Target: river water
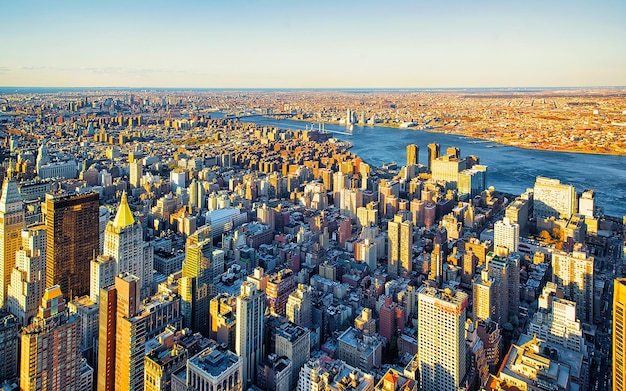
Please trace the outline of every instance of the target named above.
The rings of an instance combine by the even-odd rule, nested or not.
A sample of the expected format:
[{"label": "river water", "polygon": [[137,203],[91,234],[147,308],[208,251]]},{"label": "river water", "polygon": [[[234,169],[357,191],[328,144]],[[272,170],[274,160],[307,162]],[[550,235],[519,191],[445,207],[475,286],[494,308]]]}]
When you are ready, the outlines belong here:
[{"label": "river water", "polygon": [[[518,194],[533,186],[537,175],[561,180],[562,183],[573,184],[579,193],[587,189],[593,189],[596,193],[596,205],[604,208],[606,214],[619,217],[626,215],[626,156],[600,155],[533,150],[507,146],[466,137],[425,131],[400,129],[376,126],[354,126],[351,136],[335,133],[336,138],[351,142],[354,147],[350,150],[372,166],[377,166],[394,161],[403,166],[406,160],[406,145],[413,143],[420,146],[419,162],[427,165],[427,145],[431,143],[439,143],[443,154],[448,147],[460,147],[461,156],[474,155],[480,157],[480,163],[488,166],[487,177],[488,186],[492,186],[501,191]],[[294,120],[268,118],[260,117],[242,118],[242,121],[293,129],[303,129],[311,124]],[[346,132],[345,126],[325,124],[325,130]]]}]

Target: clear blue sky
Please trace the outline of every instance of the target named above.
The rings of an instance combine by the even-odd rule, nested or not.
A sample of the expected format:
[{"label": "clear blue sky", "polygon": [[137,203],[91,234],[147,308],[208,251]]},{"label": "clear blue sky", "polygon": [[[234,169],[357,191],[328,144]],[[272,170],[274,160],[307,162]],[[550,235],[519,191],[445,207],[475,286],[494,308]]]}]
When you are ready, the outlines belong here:
[{"label": "clear blue sky", "polygon": [[332,88],[385,87],[396,88],[540,86],[626,86],[626,1],[560,1],[484,1],[480,0],[348,1],[307,0],[275,1],[52,1],[6,1],[1,5],[0,42],[0,86],[118,86],[141,87],[251,87]]}]

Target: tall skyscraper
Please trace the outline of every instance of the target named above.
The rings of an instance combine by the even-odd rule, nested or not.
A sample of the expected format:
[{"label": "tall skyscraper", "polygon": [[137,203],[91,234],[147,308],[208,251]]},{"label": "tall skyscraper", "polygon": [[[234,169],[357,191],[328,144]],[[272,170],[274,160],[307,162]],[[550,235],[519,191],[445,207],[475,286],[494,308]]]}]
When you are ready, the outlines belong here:
[{"label": "tall skyscraper", "polygon": [[149,297],[151,292],[153,265],[152,247],[143,241],[143,230],[140,222],[135,220],[127,201],[126,193],[124,192],[121,197],[121,201],[116,215],[113,221],[108,223],[105,230],[105,237],[103,253],[104,257],[112,257],[116,264],[116,275],[122,273],[129,273],[139,277],[141,289],[141,298]]},{"label": "tall skyscraper", "polygon": [[176,328],[182,328],[182,317],[180,311],[180,300],[174,295],[163,293],[154,296],[141,305],[140,296],[140,282],[138,277],[125,273],[115,278],[115,285],[102,289],[100,295],[100,305],[98,344],[98,376],[97,391],[130,390],[144,390],[144,358],[146,341],[163,331],[168,324]]},{"label": "tall skyscraper", "polygon": [[46,289],[41,304],[38,315],[31,324],[22,330],[21,349],[20,390],[80,390],[81,376],[80,331],[77,318],[70,316],[62,293],[59,286],[55,285]]},{"label": "tall skyscraper", "polygon": [[407,159],[406,164],[407,166],[412,165],[417,165],[419,162],[419,146],[415,144],[408,144],[406,148]]},{"label": "tall skyscraper", "polygon": [[418,294],[418,334],[419,368],[421,390],[428,391],[456,391],[465,386],[467,366],[467,347],[465,339],[465,331],[466,311],[468,303],[468,295],[460,291],[454,291],[449,288],[442,290],[425,286]]},{"label": "tall skyscraper", "polygon": [[38,306],[44,293],[45,288],[46,244],[46,227],[43,225],[38,225],[22,230],[21,235],[22,244],[21,249],[16,252],[16,263],[11,275],[11,280],[8,290],[8,295],[7,306],[10,312],[16,316],[22,326],[27,326],[37,314]]},{"label": "tall skyscraper", "polygon": [[505,253],[500,255],[508,255],[508,253],[517,252],[518,250],[519,237],[520,229],[519,224],[513,223],[506,217],[494,223],[494,248],[498,253],[499,249],[506,249]]},{"label": "tall skyscraper", "polygon": [[626,389],[626,278],[619,278],[614,281],[613,314],[612,332],[613,338],[612,348],[613,364],[613,391],[617,391]]},{"label": "tall skyscraper", "polygon": [[473,313],[475,321],[490,319],[499,322],[501,317],[499,313],[499,308],[497,304],[498,300],[498,295],[500,288],[500,282],[490,278],[486,269],[484,269],[474,280],[472,285],[473,291]]},{"label": "tall skyscraper", "polygon": [[235,350],[238,356],[243,358],[242,384],[244,389],[254,382],[257,365],[260,364],[264,356],[263,336],[264,332],[265,293],[257,289],[253,283],[247,281],[242,283],[240,295],[237,298],[236,306],[237,316]]},{"label": "tall skyscraper", "polygon": [[223,263],[214,262],[213,255],[212,234],[211,225],[206,225],[187,238],[185,258],[182,271],[182,277],[179,281],[179,290],[181,297],[181,303],[184,322],[184,326],[204,335],[209,335],[209,322],[210,300],[215,296],[214,287],[214,281],[223,271]]},{"label": "tall skyscraper", "polygon": [[4,180],[0,197],[0,275],[0,307],[6,307],[8,286],[10,282],[13,269],[15,267],[16,251],[20,248],[21,242],[21,231],[25,225],[25,217],[22,199],[16,182],[8,178]]},{"label": "tall skyscraper", "polygon": [[493,279],[496,286],[495,300],[496,309],[495,311],[496,317],[492,319],[498,322],[502,325],[507,322],[510,316],[518,313],[520,291],[519,290],[519,277],[520,259],[519,255],[515,254],[508,257],[501,257],[489,252],[486,269],[489,277]]},{"label": "tall skyscraper", "polygon": [[17,319],[13,314],[2,311],[0,315],[0,382],[10,381],[18,377],[20,361],[19,352],[20,332],[21,326]]},{"label": "tall skyscraper", "polygon": [[143,175],[143,165],[142,160],[135,160],[129,164],[130,168],[129,179],[130,185],[138,189],[141,185],[141,179]]},{"label": "tall skyscraper", "polygon": [[393,278],[406,272],[409,273],[412,271],[412,247],[413,241],[412,224],[410,220],[403,220],[403,216],[399,214],[394,216],[393,220],[388,222],[388,234],[389,238],[388,253],[388,272]]},{"label": "tall skyscraper", "polygon": [[46,269],[46,286],[60,285],[61,291],[69,297],[81,296],[89,294],[90,261],[99,250],[99,195],[95,192],[83,194],[68,194],[58,195],[46,194],[46,215],[45,222],[47,230]]},{"label": "tall skyscraper", "polygon": [[432,144],[428,144],[428,165],[429,171],[432,171],[432,161],[436,159],[440,156],[440,145],[435,143],[430,143]]},{"label": "tall skyscraper", "polygon": [[563,290],[565,298],[576,303],[576,310],[577,318],[584,322],[593,323],[594,257],[588,255],[579,247],[571,253],[556,251],[552,254],[553,280],[559,289]]},{"label": "tall skyscraper", "polygon": [[571,185],[561,184],[559,180],[542,177],[537,177],[534,188],[533,209],[534,217],[539,220],[552,217],[569,219],[572,214],[576,213],[577,204],[575,187]]}]

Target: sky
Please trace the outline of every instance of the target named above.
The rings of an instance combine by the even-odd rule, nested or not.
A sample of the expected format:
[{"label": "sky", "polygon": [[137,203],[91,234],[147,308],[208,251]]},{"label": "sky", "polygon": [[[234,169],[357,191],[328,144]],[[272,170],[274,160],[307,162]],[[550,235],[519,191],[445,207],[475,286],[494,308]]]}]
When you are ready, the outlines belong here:
[{"label": "sky", "polygon": [[402,88],[626,86],[626,1],[555,0],[547,1],[420,0],[356,1],[351,0],[201,1],[117,1],[22,1],[3,1],[0,34],[0,86],[87,87],[250,88]]}]

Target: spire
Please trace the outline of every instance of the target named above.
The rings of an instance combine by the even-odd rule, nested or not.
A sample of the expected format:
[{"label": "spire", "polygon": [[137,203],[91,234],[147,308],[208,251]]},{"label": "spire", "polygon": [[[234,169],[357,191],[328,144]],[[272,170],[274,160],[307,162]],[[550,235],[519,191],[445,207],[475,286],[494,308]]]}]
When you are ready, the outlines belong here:
[{"label": "spire", "polygon": [[18,188],[16,181],[9,178],[6,178],[4,181],[0,197],[0,211],[5,212],[9,211],[10,205],[18,203],[21,205],[23,200]]},{"label": "spire", "polygon": [[125,190],[122,195],[120,204],[115,218],[113,222],[113,226],[118,229],[121,229],[134,224],[134,218],[127,201],[127,196]]}]

